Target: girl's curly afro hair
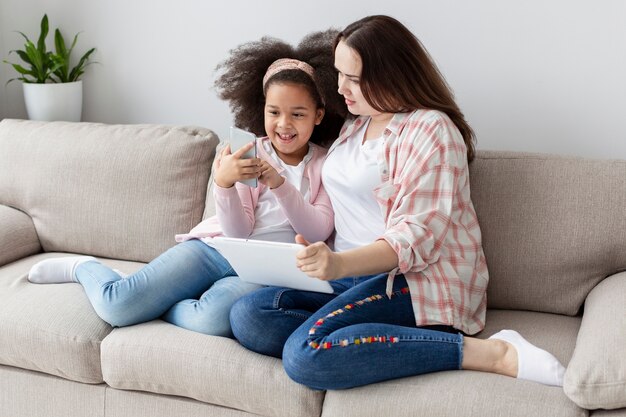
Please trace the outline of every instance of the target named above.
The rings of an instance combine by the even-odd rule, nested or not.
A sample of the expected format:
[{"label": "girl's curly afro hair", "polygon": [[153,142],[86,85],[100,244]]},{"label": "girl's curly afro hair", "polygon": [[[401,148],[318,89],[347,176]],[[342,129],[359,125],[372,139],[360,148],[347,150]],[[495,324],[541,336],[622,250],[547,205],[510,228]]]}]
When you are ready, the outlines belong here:
[{"label": "girl's curly afro hair", "polygon": [[[217,66],[217,71],[221,72],[214,84],[221,99],[228,101],[237,126],[250,131],[259,136],[265,136],[264,121],[265,92],[268,86],[274,83],[293,83],[305,86],[317,104],[318,108],[325,108],[325,115],[321,123],[314,130],[311,141],[325,147],[337,137],[344,120],[348,114],[344,99],[337,91],[337,73],[334,68],[334,54],[333,43],[339,31],[331,29],[326,31],[310,33],[295,48],[281,40],[270,37],[264,37],[257,41],[244,44],[230,51],[229,58]],[[264,88],[262,81],[268,67],[275,61],[282,58],[291,58],[306,62],[314,68],[314,80],[302,70],[284,70],[271,77]]]}]

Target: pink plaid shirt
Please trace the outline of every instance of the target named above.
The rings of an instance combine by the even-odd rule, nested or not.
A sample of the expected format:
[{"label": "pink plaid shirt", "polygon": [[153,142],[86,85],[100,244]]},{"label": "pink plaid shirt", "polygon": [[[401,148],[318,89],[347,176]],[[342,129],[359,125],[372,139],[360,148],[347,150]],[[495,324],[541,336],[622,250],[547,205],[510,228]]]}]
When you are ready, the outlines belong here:
[{"label": "pink plaid shirt", "polygon": [[[378,160],[381,183],[374,191],[386,224],[386,230],[380,238],[388,242],[398,255],[399,265],[389,275],[386,294],[390,296],[394,278],[397,273],[404,274],[409,287],[417,326],[434,325],[449,325],[469,335],[477,333],[484,328],[485,321],[488,274],[486,262],[481,244],[481,234],[476,214],[470,199],[470,188],[466,148],[461,133],[444,113],[432,110],[417,110],[411,113],[397,113],[383,132],[384,149]],[[346,122],[339,137],[330,149],[329,153],[341,142],[348,139],[367,120],[367,116]]]}]

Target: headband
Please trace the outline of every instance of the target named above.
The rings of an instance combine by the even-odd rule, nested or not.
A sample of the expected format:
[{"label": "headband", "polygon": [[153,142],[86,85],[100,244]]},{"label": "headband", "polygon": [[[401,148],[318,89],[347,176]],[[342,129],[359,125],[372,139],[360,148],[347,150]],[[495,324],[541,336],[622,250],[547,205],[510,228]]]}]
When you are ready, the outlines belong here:
[{"label": "headband", "polygon": [[273,76],[281,71],[295,69],[303,71],[307,74],[314,80],[314,70],[312,66],[305,62],[294,59],[284,58],[275,61],[269,66],[263,78],[263,87],[265,88],[267,81]]}]

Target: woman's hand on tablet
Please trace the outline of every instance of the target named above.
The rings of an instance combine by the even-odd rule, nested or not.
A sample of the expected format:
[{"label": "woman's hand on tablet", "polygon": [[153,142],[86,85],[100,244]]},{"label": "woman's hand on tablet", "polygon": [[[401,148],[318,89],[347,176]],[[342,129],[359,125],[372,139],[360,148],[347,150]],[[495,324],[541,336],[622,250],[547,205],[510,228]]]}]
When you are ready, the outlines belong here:
[{"label": "woman's hand on tablet", "polygon": [[298,268],[309,276],[328,281],[338,279],[343,277],[341,270],[341,257],[330,249],[324,242],[317,242],[312,244],[305,240],[299,233],[296,237],[296,242],[305,246],[296,256]]}]

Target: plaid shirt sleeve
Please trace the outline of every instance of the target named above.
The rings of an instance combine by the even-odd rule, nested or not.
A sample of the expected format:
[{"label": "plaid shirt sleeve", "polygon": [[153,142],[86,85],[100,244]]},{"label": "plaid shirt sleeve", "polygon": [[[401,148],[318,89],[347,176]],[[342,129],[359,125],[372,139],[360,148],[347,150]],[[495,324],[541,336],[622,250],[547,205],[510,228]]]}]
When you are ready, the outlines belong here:
[{"label": "plaid shirt sleeve", "polygon": [[474,334],[484,328],[488,274],[481,242],[481,235],[477,217],[470,199],[469,176],[465,143],[458,129],[446,115],[435,111],[421,110],[409,115],[401,126],[391,123],[381,163],[383,183],[375,192],[386,222],[386,230],[381,238],[388,242],[398,256],[398,268],[390,273],[387,290],[390,295],[396,273],[404,274],[409,287],[417,326],[440,324],[450,325],[468,334]]},{"label": "plaid shirt sleeve", "polygon": [[420,271],[437,261],[450,231],[459,180],[463,175],[466,164],[466,147],[458,131],[445,119],[426,120],[419,118],[415,120],[410,119],[400,135],[389,147],[389,163],[390,179],[379,189],[386,210],[387,227],[383,237],[399,255],[399,272]]}]

